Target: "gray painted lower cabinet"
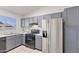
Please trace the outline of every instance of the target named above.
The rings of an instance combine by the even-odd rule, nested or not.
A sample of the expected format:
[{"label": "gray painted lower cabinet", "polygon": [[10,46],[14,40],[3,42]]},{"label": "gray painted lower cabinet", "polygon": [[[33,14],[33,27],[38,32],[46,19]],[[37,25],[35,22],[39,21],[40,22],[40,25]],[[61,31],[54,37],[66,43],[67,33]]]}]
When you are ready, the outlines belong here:
[{"label": "gray painted lower cabinet", "polygon": [[15,47],[16,47],[16,43],[15,45],[16,40],[15,36],[8,36],[10,37],[6,37],[6,51],[7,51]]},{"label": "gray painted lower cabinet", "polygon": [[23,35],[21,34],[17,34],[19,35],[15,35],[4,37],[0,38],[0,53],[9,51],[10,50],[22,44],[23,44]]},{"label": "gray painted lower cabinet", "polygon": [[6,38],[5,37],[1,37],[0,40],[0,53],[5,52],[6,48]]},{"label": "gray painted lower cabinet", "polygon": [[41,50],[42,50],[42,36],[37,36],[36,34],[35,39],[35,48]]},{"label": "gray painted lower cabinet", "polygon": [[22,44],[25,45],[25,34],[23,34],[22,37]]},{"label": "gray painted lower cabinet", "polygon": [[22,44],[22,35],[20,34],[12,36],[6,38],[6,49],[7,51],[18,46]]},{"label": "gray painted lower cabinet", "polygon": [[22,35],[20,34],[15,37],[15,42],[16,46],[18,46],[22,44]]}]

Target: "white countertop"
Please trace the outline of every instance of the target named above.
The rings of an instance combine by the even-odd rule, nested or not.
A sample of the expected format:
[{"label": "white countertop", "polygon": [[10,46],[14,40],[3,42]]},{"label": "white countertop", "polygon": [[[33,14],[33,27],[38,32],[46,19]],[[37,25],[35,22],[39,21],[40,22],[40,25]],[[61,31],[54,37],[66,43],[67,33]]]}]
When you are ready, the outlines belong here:
[{"label": "white countertop", "polygon": [[[9,34],[0,34],[0,37],[5,37],[14,35],[23,34],[31,34],[29,33],[24,32],[26,33],[21,33]],[[42,36],[43,35],[38,34],[34,34],[38,36]]]},{"label": "white countertop", "polygon": [[19,35],[17,34],[0,34],[0,37],[5,37],[15,35]]},{"label": "white countertop", "polygon": [[38,36],[42,36],[43,35],[37,34],[34,35]]}]

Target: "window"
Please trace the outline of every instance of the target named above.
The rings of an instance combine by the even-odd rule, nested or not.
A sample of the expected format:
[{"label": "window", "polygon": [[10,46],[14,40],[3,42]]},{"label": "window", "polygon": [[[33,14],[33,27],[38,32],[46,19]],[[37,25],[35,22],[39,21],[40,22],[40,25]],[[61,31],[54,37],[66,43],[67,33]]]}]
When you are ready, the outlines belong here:
[{"label": "window", "polygon": [[5,28],[5,29],[8,28],[15,28],[16,24],[16,19],[11,17],[4,16],[0,16],[0,29]]}]

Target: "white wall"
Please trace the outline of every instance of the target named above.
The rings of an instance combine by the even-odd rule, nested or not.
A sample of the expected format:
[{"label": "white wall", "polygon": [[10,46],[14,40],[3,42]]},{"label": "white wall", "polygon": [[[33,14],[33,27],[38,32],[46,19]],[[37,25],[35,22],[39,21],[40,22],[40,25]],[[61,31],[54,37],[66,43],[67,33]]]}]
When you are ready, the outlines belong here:
[{"label": "white wall", "polygon": [[26,13],[26,16],[23,17],[27,17],[36,16],[47,14],[59,12],[64,11],[64,8],[71,7],[69,6],[46,6],[48,7],[43,7],[39,9],[34,11],[35,12],[31,12],[27,15]]}]

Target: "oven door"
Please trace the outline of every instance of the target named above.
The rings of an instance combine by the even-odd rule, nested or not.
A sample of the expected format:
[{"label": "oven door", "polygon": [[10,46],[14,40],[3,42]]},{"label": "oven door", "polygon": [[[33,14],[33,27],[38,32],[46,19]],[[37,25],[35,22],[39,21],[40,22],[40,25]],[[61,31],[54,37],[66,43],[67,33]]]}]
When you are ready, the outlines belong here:
[{"label": "oven door", "polygon": [[26,34],[25,41],[25,45],[30,48],[34,49],[35,47],[35,35],[30,34]]}]

